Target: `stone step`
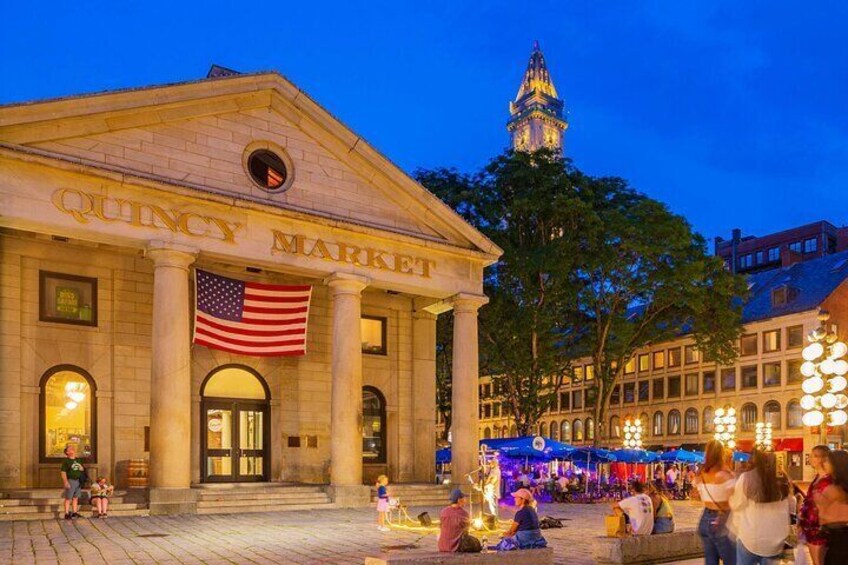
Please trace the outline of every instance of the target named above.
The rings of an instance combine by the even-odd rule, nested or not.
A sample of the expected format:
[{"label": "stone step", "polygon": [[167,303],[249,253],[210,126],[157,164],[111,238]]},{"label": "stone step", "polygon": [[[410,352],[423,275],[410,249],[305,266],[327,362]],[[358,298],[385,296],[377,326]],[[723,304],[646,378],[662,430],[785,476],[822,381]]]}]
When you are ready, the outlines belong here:
[{"label": "stone step", "polygon": [[[63,504],[63,500],[60,496],[53,498],[18,498],[0,499],[0,509],[11,507],[28,507],[50,505]],[[146,499],[141,497],[109,497],[110,505],[129,503],[134,504],[146,504]],[[90,499],[86,496],[80,499],[81,504],[88,505]]]},{"label": "stone step", "polygon": [[299,497],[280,500],[246,500],[238,499],[222,501],[214,501],[202,500],[197,502],[197,508],[203,508],[243,507],[246,508],[254,506],[270,506],[279,507],[295,505],[320,505],[332,503],[326,495],[319,497]]},{"label": "stone step", "polygon": [[[0,522],[19,521],[50,520],[60,519],[63,523],[63,511],[61,512],[32,512],[9,514],[0,513]],[[125,510],[117,510],[113,511],[111,507],[108,512],[109,517],[104,520],[114,517],[125,517],[148,516],[149,512],[146,507],[141,509]],[[88,509],[81,513],[83,517],[76,520],[94,519],[92,514]]]},{"label": "stone step", "polygon": [[[0,504],[5,500],[14,499],[61,499],[63,493],[63,489],[21,489],[19,490],[8,490],[0,492]],[[146,499],[146,491],[140,491],[115,490],[111,498],[116,498],[126,496],[136,496]],[[82,490],[84,497],[88,497],[89,489]]]},{"label": "stone step", "polygon": [[272,512],[299,511],[310,511],[324,509],[333,509],[337,506],[329,501],[322,504],[289,504],[267,505],[234,506],[236,505],[201,507],[200,505],[197,509],[197,514],[222,514],[245,513]]},{"label": "stone step", "polygon": [[200,483],[191,486],[199,492],[225,492],[264,491],[277,491],[281,490],[294,491],[310,491],[323,490],[324,485],[302,484],[272,483]]},{"label": "stone step", "polygon": [[235,497],[216,497],[212,496],[199,498],[199,503],[232,503],[242,501],[246,503],[259,503],[263,502],[284,504],[285,503],[294,501],[311,502],[319,502],[329,499],[325,493],[322,492],[318,493],[291,493],[266,495],[262,494],[246,495]]},{"label": "stone step", "polygon": [[[0,507],[0,514],[50,513],[54,513],[64,511],[64,505],[61,503],[17,506],[4,506]],[[116,510],[139,510],[148,508],[147,503],[110,503],[109,507],[109,511]],[[80,505],[81,509],[87,512],[92,510],[91,505]]]}]

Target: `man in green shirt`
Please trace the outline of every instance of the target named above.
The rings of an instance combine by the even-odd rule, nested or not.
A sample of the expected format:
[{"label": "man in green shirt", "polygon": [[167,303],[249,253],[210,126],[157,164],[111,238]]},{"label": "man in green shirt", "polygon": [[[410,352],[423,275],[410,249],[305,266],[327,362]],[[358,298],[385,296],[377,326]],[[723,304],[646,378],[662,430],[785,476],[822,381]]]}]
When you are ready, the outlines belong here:
[{"label": "man in green shirt", "polygon": [[63,482],[64,488],[63,496],[64,500],[65,520],[82,517],[78,512],[78,500],[81,493],[81,479],[84,469],[82,462],[76,459],[76,449],[74,445],[70,444],[63,450],[66,456],[61,465],[60,470]]}]

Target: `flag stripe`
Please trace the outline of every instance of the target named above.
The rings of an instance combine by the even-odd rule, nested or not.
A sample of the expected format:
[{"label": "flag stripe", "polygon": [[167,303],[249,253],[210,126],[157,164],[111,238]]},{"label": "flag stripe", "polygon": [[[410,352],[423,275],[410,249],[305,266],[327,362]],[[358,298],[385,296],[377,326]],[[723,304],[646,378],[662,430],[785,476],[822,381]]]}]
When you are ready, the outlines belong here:
[{"label": "flag stripe", "polygon": [[303,355],[306,349],[307,324],[311,290],[309,286],[274,285],[262,283],[244,282],[199,270],[195,270],[196,309],[193,343],[225,351],[247,355],[266,356]]}]

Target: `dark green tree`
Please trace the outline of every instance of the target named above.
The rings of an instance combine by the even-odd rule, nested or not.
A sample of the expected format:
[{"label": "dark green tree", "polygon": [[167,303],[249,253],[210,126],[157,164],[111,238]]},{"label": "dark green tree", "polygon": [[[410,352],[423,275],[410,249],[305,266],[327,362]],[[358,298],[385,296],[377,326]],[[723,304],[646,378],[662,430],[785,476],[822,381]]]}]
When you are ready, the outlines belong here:
[{"label": "dark green tree", "polygon": [[441,439],[447,441],[451,423],[452,368],[453,320],[453,312],[447,312],[440,315],[437,320],[436,343],[436,408],[441,415],[444,426]]},{"label": "dark green tree", "polygon": [[577,241],[568,235],[579,229],[586,212],[571,182],[569,166],[550,152],[544,150],[534,154],[509,152],[495,159],[481,173],[471,176],[445,169],[417,172],[418,180],[455,209],[505,251],[502,259],[487,271],[483,287],[491,302],[480,311],[481,371],[491,376],[504,408],[513,418],[520,435],[530,435],[537,421],[555,399],[569,367],[569,351],[577,334],[573,330],[577,315],[574,276]]},{"label": "dark green tree", "polygon": [[595,444],[607,438],[606,419],[611,394],[628,361],[638,349],[690,333],[702,354],[721,363],[731,362],[736,356],[735,344],[741,332],[741,304],[747,293],[746,280],[729,272],[721,259],[708,254],[705,240],[697,234],[683,217],[671,213],[665,205],[635,191],[620,178],[593,178],[575,173],[571,176],[582,200],[589,210],[581,230],[571,235],[579,241],[580,256],[575,274],[578,280],[577,305],[581,314],[580,330],[583,335],[575,352],[591,355],[596,379],[590,384],[590,397],[594,399],[594,415],[598,428]]}]

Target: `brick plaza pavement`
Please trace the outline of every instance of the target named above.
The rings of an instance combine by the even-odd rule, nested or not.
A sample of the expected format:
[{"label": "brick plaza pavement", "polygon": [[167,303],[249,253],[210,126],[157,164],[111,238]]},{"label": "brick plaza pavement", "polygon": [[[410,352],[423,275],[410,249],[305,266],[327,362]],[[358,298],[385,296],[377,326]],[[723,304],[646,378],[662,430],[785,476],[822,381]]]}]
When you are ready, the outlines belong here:
[{"label": "brick plaza pavement", "polygon": [[[395,531],[383,534],[375,529],[373,508],[268,513],[166,517],[113,517],[98,520],[90,519],[19,522],[0,522],[0,563],[19,565],[38,564],[107,564],[112,565],[160,563],[171,564],[322,564],[363,563],[364,557],[384,550],[413,551],[402,546],[414,545],[421,550],[436,550],[435,534]],[[555,563],[574,565],[591,564],[591,541],[602,532],[607,505],[575,505],[554,504],[540,506],[540,514],[566,518],[564,529],[544,531],[545,536],[555,549]],[[686,503],[675,503],[675,510],[678,527],[693,527],[701,510]],[[512,515],[511,508],[503,506],[502,518]],[[437,518],[439,509],[429,508],[431,515]],[[409,509],[418,512],[424,509]]]}]

